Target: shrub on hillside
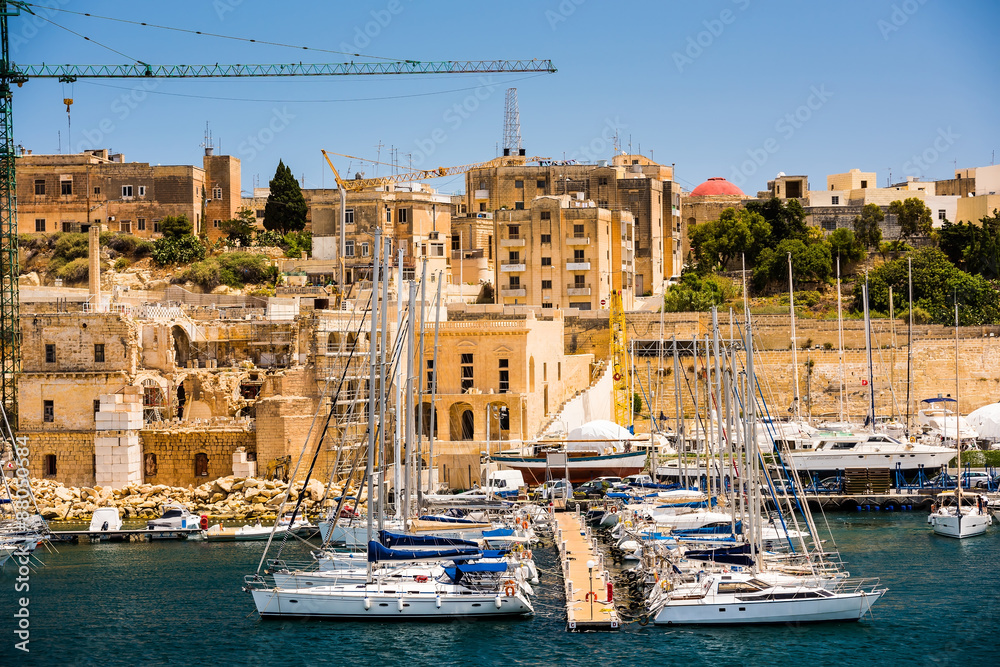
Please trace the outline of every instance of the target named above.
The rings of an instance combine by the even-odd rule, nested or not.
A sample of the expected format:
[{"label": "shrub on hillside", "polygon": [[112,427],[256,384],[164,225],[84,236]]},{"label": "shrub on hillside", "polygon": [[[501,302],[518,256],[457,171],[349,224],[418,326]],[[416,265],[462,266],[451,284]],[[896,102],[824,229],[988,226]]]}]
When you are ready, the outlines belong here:
[{"label": "shrub on hillside", "polygon": [[254,254],[239,252],[229,252],[194,263],[178,277],[182,280],[194,282],[206,290],[210,290],[221,284],[236,288],[240,288],[247,284],[255,284],[273,282],[277,277],[277,269],[269,265],[263,256]]},{"label": "shrub on hillside", "polygon": [[63,265],[55,272],[58,278],[70,283],[76,283],[86,281],[89,276],[89,262],[88,258],[84,257],[75,259]]},{"label": "shrub on hillside", "polygon": [[187,264],[205,259],[206,250],[204,246],[195,236],[188,235],[177,238],[164,237],[157,240],[153,245],[151,253],[153,260],[158,264],[162,266],[177,264]]}]

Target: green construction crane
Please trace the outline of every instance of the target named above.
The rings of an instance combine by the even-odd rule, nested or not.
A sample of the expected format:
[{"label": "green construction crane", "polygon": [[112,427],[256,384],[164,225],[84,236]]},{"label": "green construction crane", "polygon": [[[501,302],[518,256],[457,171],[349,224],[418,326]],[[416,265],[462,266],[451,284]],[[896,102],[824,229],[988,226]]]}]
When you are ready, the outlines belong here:
[{"label": "green construction crane", "polygon": [[33,13],[25,1],[0,0],[0,40],[2,44],[2,59],[0,63],[0,381],[0,401],[11,422],[11,428],[16,428],[17,406],[16,380],[20,369],[20,342],[18,280],[19,275],[16,202],[15,157],[12,123],[12,84],[20,86],[32,78],[49,78],[69,82],[82,78],[206,78],[231,77],[346,76],[420,74],[474,74],[530,72],[551,73],[556,71],[551,60],[423,61],[356,62],[327,64],[296,63],[286,64],[208,65],[153,65],[141,62],[129,65],[14,65],[9,58],[8,19],[24,12]]}]

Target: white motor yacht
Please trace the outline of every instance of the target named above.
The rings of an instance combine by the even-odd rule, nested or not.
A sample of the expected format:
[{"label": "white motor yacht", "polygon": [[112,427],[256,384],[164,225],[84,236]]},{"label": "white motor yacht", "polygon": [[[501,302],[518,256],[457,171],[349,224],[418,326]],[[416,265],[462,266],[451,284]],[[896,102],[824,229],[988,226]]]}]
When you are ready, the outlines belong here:
[{"label": "white motor yacht", "polygon": [[918,412],[918,423],[924,435],[923,441],[929,444],[938,443],[954,447],[957,432],[958,438],[964,449],[973,448],[980,434],[966,421],[965,417],[956,414],[945,406],[949,403],[955,403],[955,399],[946,397],[942,398],[925,399],[921,402],[924,406]]},{"label": "white motor yacht", "polygon": [[932,527],[934,533],[938,535],[960,539],[982,535],[992,523],[992,517],[989,511],[989,501],[983,497],[977,496],[975,505],[962,506],[956,491],[948,491],[939,494],[937,506],[928,517],[928,522]]},{"label": "white motor yacht", "polygon": [[955,456],[955,450],[951,447],[902,442],[885,434],[875,433],[864,433],[844,434],[819,434],[807,440],[789,440],[784,443],[792,448],[787,453],[782,446],[779,451],[790,456],[796,469],[801,472],[813,472],[843,470],[847,468],[896,468],[898,463],[902,470],[915,470],[921,467],[928,470],[945,465]]}]

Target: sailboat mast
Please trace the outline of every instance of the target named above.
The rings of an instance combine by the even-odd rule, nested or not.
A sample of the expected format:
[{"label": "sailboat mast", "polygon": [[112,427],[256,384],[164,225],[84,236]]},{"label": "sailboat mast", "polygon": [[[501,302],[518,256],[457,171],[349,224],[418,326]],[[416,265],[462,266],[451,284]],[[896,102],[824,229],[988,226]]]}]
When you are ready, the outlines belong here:
[{"label": "sailboat mast", "polygon": [[438,279],[435,314],[435,323],[432,355],[433,371],[431,393],[431,422],[429,426],[429,452],[428,481],[427,490],[429,494],[432,490],[432,477],[436,467],[434,461],[434,446],[437,429],[436,396],[437,392],[439,368],[438,363],[438,342],[440,318],[442,284],[443,280],[442,273],[438,272]]},{"label": "sailboat mast", "polygon": [[875,402],[873,382],[872,351],[871,330],[869,308],[869,301],[868,278],[866,273],[866,278],[865,283],[862,288],[863,292],[863,302],[865,333],[867,356],[869,395],[869,426],[873,431],[875,426]]},{"label": "sailboat mast", "polygon": [[406,406],[406,429],[404,462],[405,466],[404,481],[404,516],[408,515],[411,509],[412,485],[412,463],[414,451],[416,429],[415,424],[414,390],[415,330],[415,323],[416,315],[415,306],[417,299],[417,285],[412,280],[409,284],[409,301],[407,335]]},{"label": "sailboat mast", "polygon": [[908,307],[909,313],[907,335],[907,388],[906,411],[906,433],[908,437],[910,433],[911,417],[911,390],[912,378],[911,374],[912,354],[913,303],[912,274],[912,258],[908,258]]},{"label": "sailboat mast", "polygon": [[962,475],[960,431],[959,429],[960,401],[959,388],[960,390],[959,371],[959,313],[958,308],[957,287],[955,290],[955,370],[956,374],[955,383],[955,411],[954,411],[956,431],[956,437],[955,441],[956,445],[957,481],[957,505],[956,512],[959,524],[959,534],[961,534]]},{"label": "sailboat mast", "polygon": [[844,403],[845,383],[844,360],[843,333],[842,304],[841,286],[840,265],[840,258],[838,254],[837,263],[837,301],[838,323],[839,376],[839,420],[842,425],[845,419],[844,414]]},{"label": "sailboat mast", "polygon": [[372,304],[370,312],[369,362],[368,403],[368,443],[366,469],[367,487],[367,542],[371,542],[374,535],[374,523],[375,507],[374,500],[373,468],[375,456],[376,405],[378,369],[377,364],[376,346],[378,319],[378,299],[379,263],[381,248],[381,231],[377,226],[374,231],[374,245],[371,294]]},{"label": "sailboat mast", "polygon": [[[402,520],[403,516],[401,501],[402,479],[401,472],[402,459],[401,452],[402,441],[403,407],[403,364],[399,364],[396,371],[395,386],[395,434],[393,455],[394,467],[394,483],[395,517],[397,521]],[[400,246],[397,257],[397,280],[396,284],[397,292],[396,306],[397,332],[403,331],[403,318],[402,299],[403,281],[402,276],[403,250]]]},{"label": "sailboat mast", "polygon": [[424,405],[423,398],[424,392],[422,378],[425,368],[425,342],[424,338],[426,293],[427,263],[426,258],[422,265],[419,302],[420,306],[419,339],[418,345],[419,351],[419,360],[415,382],[417,389],[417,444],[415,464],[416,468],[416,481],[415,485],[418,509],[423,507],[423,490],[422,486],[423,456],[422,448],[424,417]]},{"label": "sailboat mast", "polygon": [[379,378],[379,427],[380,440],[378,444],[380,468],[379,479],[379,508],[378,523],[380,531],[385,529],[386,501],[386,474],[387,464],[385,427],[386,401],[388,397],[386,355],[388,344],[388,316],[387,312],[390,258],[390,251],[389,242],[383,243],[382,265],[383,269],[381,278],[382,286],[381,311],[381,330],[379,360],[380,373]]},{"label": "sailboat mast", "polygon": [[682,478],[682,484],[687,487],[686,460],[686,456],[684,450],[684,427],[682,421],[682,411],[681,406],[682,396],[680,388],[680,377],[679,379],[680,368],[678,356],[677,341],[676,333],[672,337],[673,359],[673,370],[675,389],[675,415],[676,449],[678,453],[678,460],[679,466],[678,473]]},{"label": "sailboat mast", "polygon": [[756,397],[753,352],[752,325],[748,314],[747,320],[745,324],[746,332],[746,375],[747,389],[745,393],[745,426],[744,447],[745,455],[748,460],[750,473],[745,480],[750,499],[747,515],[750,531],[751,558],[756,569],[758,546],[760,514],[760,485],[758,481],[758,461],[755,431],[756,409],[755,401]]},{"label": "sailboat mast", "polygon": [[800,421],[801,417],[800,412],[800,399],[799,370],[797,362],[797,352],[796,323],[794,304],[794,296],[791,252],[787,254],[789,282],[789,298],[791,329],[792,360],[794,379],[794,391],[793,400],[794,414],[796,421]]}]

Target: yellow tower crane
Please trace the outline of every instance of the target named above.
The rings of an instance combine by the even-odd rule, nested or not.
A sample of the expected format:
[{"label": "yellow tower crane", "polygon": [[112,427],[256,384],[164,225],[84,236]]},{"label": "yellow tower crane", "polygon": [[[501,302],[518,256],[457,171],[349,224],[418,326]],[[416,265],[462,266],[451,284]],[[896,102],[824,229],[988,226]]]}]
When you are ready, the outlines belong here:
[{"label": "yellow tower crane", "polygon": [[625,428],[629,428],[632,423],[633,397],[631,391],[632,365],[628,347],[625,316],[620,291],[614,289],[611,294],[609,323],[610,327],[610,347],[613,381],[614,422]]}]

